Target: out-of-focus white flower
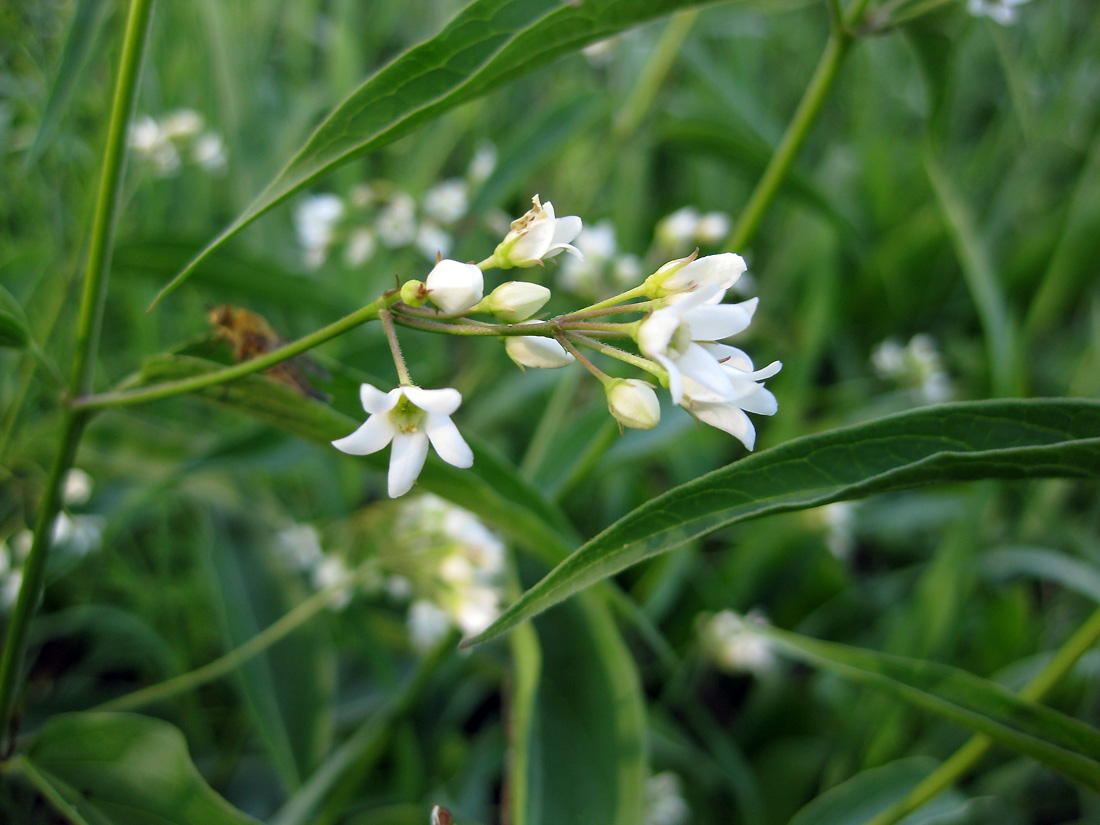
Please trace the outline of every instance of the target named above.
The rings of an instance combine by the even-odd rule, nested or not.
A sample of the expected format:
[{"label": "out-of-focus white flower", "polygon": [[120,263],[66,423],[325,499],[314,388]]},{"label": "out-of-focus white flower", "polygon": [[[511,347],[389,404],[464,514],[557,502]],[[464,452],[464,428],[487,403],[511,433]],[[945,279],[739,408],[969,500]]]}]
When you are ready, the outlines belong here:
[{"label": "out-of-focus white flower", "polygon": [[743,617],[730,610],[723,610],[711,617],[704,625],[702,631],[702,645],[704,651],[718,667],[729,672],[742,672],[762,674],[772,671],[776,665],[775,656],[766,638],[753,627],[767,627],[770,623],[760,611],[753,610]]},{"label": "out-of-focus white flower", "polygon": [[[320,562],[313,567],[311,578],[314,587],[320,591],[348,581],[349,577],[349,571],[342,557],[333,555],[323,556]],[[341,610],[350,603],[352,596],[352,590],[348,584],[338,588],[329,607],[333,610]]]},{"label": "out-of-focus white flower", "polygon": [[560,284],[571,291],[583,295],[595,295],[601,291],[601,276],[617,251],[616,233],[611,222],[607,220],[602,220],[594,225],[584,227],[575,239],[575,245],[583,257],[571,256],[563,261],[558,278]]},{"label": "out-of-focus white flower", "polygon": [[383,245],[392,248],[407,246],[415,240],[417,233],[417,225],[415,217],[416,205],[412,197],[405,192],[396,192],[376,218],[375,229],[378,237]]},{"label": "out-of-focus white flower", "polygon": [[726,253],[697,258],[694,255],[668,262],[646,280],[649,296],[654,297],[664,297],[693,290],[697,288],[710,286],[725,290],[733,286],[747,269],[744,259],[740,255]]},{"label": "out-of-focus white flower", "polygon": [[655,428],[660,421],[660,405],[656,394],[647,382],[637,379],[616,379],[605,386],[609,410],[614,418],[623,426],[636,429],[647,430]]},{"label": "out-of-focus white flower", "polygon": [[72,518],[72,533],[67,544],[68,551],[74,555],[82,557],[99,549],[102,543],[102,533],[106,523],[104,517],[97,515],[77,515]]},{"label": "out-of-focus white flower", "polygon": [[425,194],[422,201],[422,207],[425,213],[445,226],[455,223],[465,215],[468,207],[468,186],[465,180],[459,179],[452,179],[440,183],[429,189]]},{"label": "out-of-focus white flower", "polygon": [[1016,8],[1030,0],[968,0],[967,9],[970,14],[976,17],[986,16],[1002,26],[1010,25],[1016,21],[1018,16]]},{"label": "out-of-focus white flower", "polygon": [[417,228],[416,243],[417,250],[430,260],[436,260],[439,256],[448,254],[453,246],[453,239],[451,235],[432,222],[424,221]]},{"label": "out-of-focus white flower", "polygon": [[506,353],[518,366],[545,369],[555,369],[567,366],[575,360],[574,356],[570,353],[555,339],[538,336],[510,336],[505,338]]},{"label": "out-of-focus white flower", "polygon": [[78,468],[72,468],[66,474],[62,488],[62,500],[65,506],[76,507],[87,503],[91,496],[94,485],[92,477],[86,472]]},{"label": "out-of-focus white flower", "polygon": [[301,570],[309,570],[318,565],[324,557],[319,532],[310,524],[291,524],[280,531],[276,537],[276,546],[282,555],[292,567]]},{"label": "out-of-focus white flower", "polygon": [[191,154],[193,161],[199,165],[204,171],[215,174],[224,171],[227,165],[227,157],[224,143],[219,134],[212,132],[206,132],[195,141]]},{"label": "out-of-focus white flower", "polygon": [[509,233],[496,249],[492,258],[493,265],[504,268],[533,266],[548,258],[552,258],[564,250],[581,257],[582,253],[570,243],[577,237],[582,227],[581,219],[575,215],[556,219],[553,204],[548,201],[544,204],[540,203],[539,196],[535,195],[533,199],[533,207],[522,217],[512,222]]},{"label": "out-of-focus white flower", "polygon": [[425,280],[429,300],[446,314],[457,314],[469,309],[479,302],[483,296],[484,278],[482,271],[477,265],[463,263],[445,258],[437,263]]},{"label": "out-of-focus white flower", "polygon": [[665,771],[649,777],[646,784],[646,810],[644,825],[687,825],[691,815],[690,809],[683,796],[680,777],[675,772]]},{"label": "out-of-focus white flower", "polygon": [[498,319],[511,323],[517,323],[528,319],[546,304],[551,296],[550,290],[542,285],[518,281],[511,281],[498,286],[488,297],[485,308]]},{"label": "out-of-focus white flower", "polygon": [[425,462],[430,442],[441,459],[454,466],[464,468],[472,466],[473,454],[450,417],[461,405],[461,394],[453,388],[428,390],[412,386],[400,386],[385,394],[368,383],[360,386],[360,398],[368,417],[367,421],[349,436],[332,442],[337,449],[352,455],[367,455],[381,450],[392,442],[388,479],[388,493],[391,498],[399,497],[410,490]]},{"label": "out-of-focus white flower", "polygon": [[400,575],[391,575],[384,580],[383,588],[390,597],[396,600],[406,600],[413,594],[413,584],[407,577]]},{"label": "out-of-focus white flower", "polygon": [[350,267],[357,267],[367,262],[373,256],[376,249],[376,237],[372,230],[366,227],[362,227],[352,232],[344,249],[344,263]]},{"label": "out-of-focus white flower", "polygon": [[609,64],[618,50],[621,39],[616,36],[595,42],[583,48],[582,53],[591,66],[599,69]]},{"label": "out-of-focus white flower", "polygon": [[491,143],[486,141],[479,144],[476,150],[467,170],[467,178],[472,186],[478,186],[486,180],[496,168],[498,157],[497,148]]},{"label": "out-of-focus white flower", "polygon": [[656,241],[662,248],[673,251],[688,248],[695,243],[701,218],[697,210],[692,207],[686,206],[670,214],[659,222],[656,231]]},{"label": "out-of-focus white flower", "polygon": [[12,553],[6,542],[0,542],[0,577],[5,576],[12,568]]},{"label": "out-of-focus white flower", "polygon": [[903,386],[913,389],[921,400],[928,403],[939,403],[950,399],[954,393],[951,381],[943,366],[940,354],[933,338],[929,335],[921,333],[914,336],[904,348],[893,339],[884,340],[872,353],[872,363],[875,369],[882,377],[894,380]]},{"label": "out-of-focus white flower", "polygon": [[625,288],[636,284],[640,278],[642,271],[641,261],[636,255],[628,254],[616,258],[611,269],[612,279],[617,287]]},{"label": "out-of-focus white flower", "polygon": [[376,193],[374,189],[370,184],[361,183],[353,186],[349,193],[348,199],[352,206],[358,209],[363,209],[371,205],[376,197]]},{"label": "out-of-focus white flower", "polygon": [[318,266],[324,261],[334,237],[334,231],[346,211],[344,203],[336,194],[326,193],[306,197],[296,207],[294,213],[294,225],[300,243],[306,253],[306,265]]},{"label": "out-of-focus white flower", "polygon": [[449,614],[431,601],[423,600],[416,600],[409,608],[407,619],[411,642],[416,649],[422,652],[428,652],[444,638],[452,626]]},{"label": "out-of-focus white flower", "polygon": [[685,294],[672,297],[674,302],[654,312],[639,325],[637,335],[637,342],[644,355],[660,363],[668,372],[670,392],[675,403],[679,404],[683,398],[683,380],[685,376],[724,399],[736,394],[728,375],[716,358],[702,346],[700,342],[712,342],[734,335],[749,326],[757,304],[756,298],[739,304],[721,304],[724,290],[715,285],[709,285]]},{"label": "out-of-focus white flower", "polygon": [[16,564],[22,564],[29,555],[33,545],[33,533],[28,529],[23,529],[14,534],[11,540],[11,547],[13,558]]},{"label": "out-of-focus white flower", "polygon": [[855,522],[856,504],[852,502],[835,502],[817,509],[826,527],[826,544],[831,553],[838,559],[842,561],[847,561],[851,558],[855,548],[854,526]]},{"label": "out-of-focus white flower", "polygon": [[731,223],[730,218],[725,212],[713,211],[707,213],[700,218],[697,225],[695,240],[702,245],[713,245],[718,244],[725,240],[730,231]]},{"label": "out-of-focus white flower", "polygon": [[699,345],[710,354],[724,371],[732,390],[724,394],[696,381],[689,374],[683,377],[683,398],[680,404],[700,421],[737,437],[749,451],[754,448],[756,431],[746,412],[764,415],[774,415],[777,411],[777,399],[760,382],[778,373],[783,365],[777,361],[756,371],[749,356],[741,350],[723,344],[705,343]]},{"label": "out-of-focus white flower", "polygon": [[11,609],[16,601],[23,582],[23,573],[21,569],[16,569],[9,572],[0,583],[0,610],[7,611]]},{"label": "out-of-focus white flower", "polygon": [[170,140],[180,142],[189,140],[199,134],[204,126],[204,119],[199,113],[192,109],[184,108],[172,111],[165,115],[160,122],[160,127],[163,135]]}]

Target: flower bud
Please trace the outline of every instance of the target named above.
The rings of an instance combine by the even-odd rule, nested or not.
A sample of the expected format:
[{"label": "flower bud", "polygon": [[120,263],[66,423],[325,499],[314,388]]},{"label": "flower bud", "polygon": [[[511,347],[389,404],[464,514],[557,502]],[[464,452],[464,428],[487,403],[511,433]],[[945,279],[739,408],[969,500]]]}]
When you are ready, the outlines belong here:
[{"label": "flower bud", "polygon": [[652,297],[663,297],[688,291],[700,286],[714,285],[724,290],[730,288],[746,270],[746,264],[741,256],[731,253],[724,253],[696,259],[695,252],[692,256],[670,262],[662,267],[647,279],[648,294]]},{"label": "flower bud", "polygon": [[428,297],[439,309],[448,314],[458,314],[472,307],[481,300],[483,292],[483,275],[478,266],[447,259],[438,262],[426,279]]},{"label": "flower bud", "polygon": [[643,430],[653,429],[658,423],[660,418],[660,408],[657,396],[649,383],[638,379],[617,379],[607,384],[606,390],[609,409],[614,418],[623,426]]},{"label": "flower bud", "polygon": [[426,285],[422,281],[416,280],[411,280],[402,284],[400,291],[401,301],[411,307],[418,307],[422,306],[426,303],[428,296]]},{"label": "flower bud", "polygon": [[488,296],[486,309],[498,319],[511,323],[515,323],[528,319],[549,300],[551,293],[549,289],[541,285],[527,282],[513,281],[500,285]]},{"label": "flower bud", "polygon": [[563,348],[559,342],[551,338],[535,336],[510,336],[505,339],[506,352],[518,366],[548,369],[564,368],[575,360],[574,356]]}]

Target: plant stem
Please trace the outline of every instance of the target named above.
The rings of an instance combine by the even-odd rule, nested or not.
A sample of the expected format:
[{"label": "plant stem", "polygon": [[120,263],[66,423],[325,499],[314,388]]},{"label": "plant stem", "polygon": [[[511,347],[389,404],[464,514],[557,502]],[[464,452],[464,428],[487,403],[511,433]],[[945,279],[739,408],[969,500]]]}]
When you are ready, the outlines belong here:
[{"label": "plant stem", "polygon": [[392,315],[388,310],[380,310],[379,316],[388,342],[398,375],[400,384],[406,386],[414,386],[404,358],[395,332]]},{"label": "plant stem", "polygon": [[[132,0],[128,13],[113,100],[91,232],[84,284],[78,319],[70,392],[75,398],[91,388],[118,211],[119,194],[125,160],[126,137],[134,105],[154,0]],[[40,600],[53,523],[60,505],[60,490],[65,475],[71,467],[88,416],[86,412],[69,408],[63,417],[59,448],[52,466],[37,517],[31,550],[24,565],[22,585],[9,623],[0,662],[0,748],[6,747],[15,705],[17,689],[30,621]]]},{"label": "plant stem", "polygon": [[667,378],[667,372],[658,365],[648,359],[623,350],[602,342],[574,332],[570,337],[576,343],[642,369],[660,378]]},{"label": "plant stem", "polygon": [[110,700],[96,707],[96,711],[114,711],[133,710],[187,692],[233,671],[249,660],[260,654],[328,607],[343,590],[354,585],[378,565],[375,560],[369,560],[348,576],[307,598],[255,636],[222,656],[207,664],[159,683]]},{"label": "plant stem", "polygon": [[74,409],[89,410],[128,405],[163,399],[231,381],[268,368],[317,346],[357,326],[377,318],[380,312],[399,300],[399,294],[395,292],[383,296],[340,320],[291,343],[260,356],[223,369],[186,379],[168,382],[133,390],[120,390],[77,398],[73,405]]},{"label": "plant stem", "polygon": [[[990,748],[992,741],[988,736],[980,734],[973,737],[905,796],[870,820],[864,825],[892,825],[922,806],[966,774]],[[1100,638],[1100,608],[1056,651],[1046,666],[1019,692],[1019,697],[1033,702],[1040,700]]]},{"label": "plant stem", "polygon": [[584,367],[605,386],[613,379],[597,367],[577,349],[564,333],[560,333],[555,336],[559,343]]},{"label": "plant stem", "polygon": [[581,314],[614,306],[615,305],[635,298],[648,297],[646,283],[640,285],[620,294],[596,303],[582,309],[577,314]]},{"label": "plant stem", "polygon": [[862,19],[870,0],[856,0],[839,24],[833,24],[826,46],[812,77],[778,146],[772,156],[761,178],[742,211],[725,247],[727,251],[741,251],[752,238],[784,179],[790,170],[835,82],[840,67],[855,39],[853,31]]}]

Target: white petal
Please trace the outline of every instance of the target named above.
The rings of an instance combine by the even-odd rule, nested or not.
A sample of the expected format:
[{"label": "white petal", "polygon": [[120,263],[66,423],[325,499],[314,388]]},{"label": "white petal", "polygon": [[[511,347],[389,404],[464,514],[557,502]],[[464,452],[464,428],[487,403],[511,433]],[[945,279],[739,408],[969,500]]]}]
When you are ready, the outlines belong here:
[{"label": "white petal", "polygon": [[333,446],[345,453],[352,455],[367,455],[378,451],[385,447],[394,437],[396,431],[386,414],[370,416],[366,422],[350,435],[332,442]]},{"label": "white petal", "polygon": [[668,278],[661,286],[671,291],[693,288],[697,285],[715,285],[722,289],[728,289],[737,281],[747,268],[742,257],[731,252],[703,257],[691,262]]},{"label": "white petal", "polygon": [[711,390],[727,398],[733,394],[733,386],[725,369],[708,353],[700,345],[692,343],[684,354],[676,359],[677,366],[684,375],[691,378]]},{"label": "white petal", "polygon": [[388,493],[391,498],[399,497],[409,491],[423,467],[428,451],[428,438],[423,430],[411,433],[396,433],[393,439],[388,477]]},{"label": "white petal", "polygon": [[505,339],[506,352],[512,360],[520,366],[547,369],[561,368],[569,365],[575,360],[574,356],[563,348],[559,342],[551,338],[535,336],[512,336]]},{"label": "white petal", "polygon": [[691,328],[691,336],[694,341],[714,341],[731,336],[746,329],[751,322],[758,300],[754,298],[739,304],[695,307],[684,315]]},{"label": "white petal", "polygon": [[778,409],[777,400],[773,393],[758,384],[757,389],[750,394],[736,400],[736,405],[747,412],[765,415],[775,415]]},{"label": "white petal", "polygon": [[637,342],[643,353],[652,358],[665,354],[682,320],[677,310],[671,307],[666,307],[656,311],[643,321],[638,329]]},{"label": "white petal", "polygon": [[412,386],[404,388],[405,395],[417,407],[430,413],[445,415],[452,415],[461,405],[462,397],[458,390],[449,388],[430,390]]},{"label": "white petal", "polygon": [[652,357],[665,368],[668,373],[669,379],[669,391],[674,403],[679,404],[683,398],[683,386],[682,377],[679,369],[675,363],[667,357],[661,354],[654,354]]},{"label": "white petal", "polygon": [[709,425],[726,432],[739,439],[747,449],[752,450],[755,442],[755,429],[751,421],[745,413],[734,405],[728,404],[696,404],[690,410],[698,419]]},{"label": "white petal", "polygon": [[365,383],[360,385],[360,399],[365,411],[373,415],[385,414],[395,407],[401,395],[400,387],[385,393],[369,384]]},{"label": "white petal", "polygon": [[750,357],[743,351],[735,347],[723,344],[708,342],[699,344],[704,349],[725,367],[748,373],[754,371],[754,366]]},{"label": "white petal", "polygon": [[726,291],[712,284],[698,286],[698,288],[688,292],[672,295],[667,298],[667,306],[673,306],[682,314],[703,305],[720,303],[724,297]]},{"label": "white petal", "polygon": [[582,227],[582,220],[577,216],[568,216],[555,220],[551,247],[559,247],[571,244],[581,231]]},{"label": "white petal", "polygon": [[748,377],[758,381],[771,377],[780,372],[783,362],[775,361],[759,370],[750,373]]},{"label": "white petal", "polygon": [[541,220],[530,225],[526,233],[514,242],[507,256],[509,260],[515,263],[532,262],[542,259],[553,240],[554,220]]},{"label": "white petal", "polygon": [[455,467],[464,468],[472,466],[473,462],[473,453],[448,415],[428,413],[425,430],[432,445],[439,456],[445,461]]}]

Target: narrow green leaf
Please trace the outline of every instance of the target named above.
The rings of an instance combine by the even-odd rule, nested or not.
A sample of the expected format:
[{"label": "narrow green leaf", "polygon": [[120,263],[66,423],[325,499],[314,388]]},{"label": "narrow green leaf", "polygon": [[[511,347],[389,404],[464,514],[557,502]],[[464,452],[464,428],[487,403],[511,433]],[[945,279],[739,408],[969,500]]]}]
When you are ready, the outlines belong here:
[{"label": "narrow green leaf", "polygon": [[1057,711],[1022,699],[998,685],[961,670],[934,662],[910,659],[810,638],[772,628],[759,629],[780,651],[802,661],[833,670],[850,679],[881,688],[919,707],[988,736],[1003,745],[1039,761],[1095,791],[1100,791],[1100,731]]},{"label": "narrow green leaf", "polygon": [[403,54],[365,82],[333,110],[283,170],[238,218],[189,263],[160,293],[152,306],[181,284],[208,254],[269,210],[309,184],[329,170],[391,142],[441,114],[531,72],[557,58],[625,29],[681,9],[708,4],[715,0],[587,0],[583,3],[564,3],[559,0],[474,0],[435,37]]},{"label": "narrow green leaf", "polygon": [[645,559],[720,528],[745,520],[919,485],[986,478],[1097,477],[1100,473],[1100,402],[1069,400],[1009,400],[960,403],[916,410],[849,427],[800,438],[749,457],[676,488],[634,510],[579,549],[528,592],[483,633],[464,644],[478,644],[496,636],[584,588]]},{"label": "narrow green leaf", "polygon": [[7,290],[0,286],[0,347],[16,348],[21,349],[26,347],[30,340],[27,322],[22,306],[16,300]]},{"label": "narrow green leaf", "polygon": [[165,722],[133,714],[109,713],[77,713],[53,716],[36,735],[19,768],[50,799],[66,805],[90,825],[148,825],[153,822],[177,825],[257,825],[257,821],[232,807],[206,784],[189,758],[186,741],[178,729]]},{"label": "narrow green leaf", "polygon": [[1067,589],[1081,594],[1100,603],[1100,571],[1096,566],[1056,551],[1039,548],[1014,547],[997,550],[984,554],[980,560],[980,567],[987,575],[999,579],[1009,579],[1021,576],[1033,577],[1055,583]]},{"label": "narrow green leaf", "polygon": [[[863,771],[819,796],[799,811],[788,825],[863,825],[876,815],[904,797],[938,766],[938,761],[927,757],[912,757],[875,768]],[[918,813],[901,821],[900,825],[915,825],[919,821],[926,821],[957,810],[967,804],[967,800],[958,792],[947,792]]]}]

